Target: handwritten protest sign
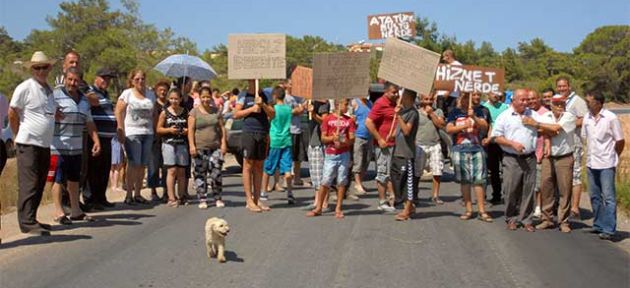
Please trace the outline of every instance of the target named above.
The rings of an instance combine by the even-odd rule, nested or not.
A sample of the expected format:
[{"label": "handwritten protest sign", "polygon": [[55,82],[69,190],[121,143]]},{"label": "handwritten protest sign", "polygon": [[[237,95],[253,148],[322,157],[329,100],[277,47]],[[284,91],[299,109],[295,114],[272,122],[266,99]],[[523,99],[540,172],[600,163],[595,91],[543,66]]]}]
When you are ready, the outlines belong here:
[{"label": "handwritten protest sign", "polygon": [[297,66],[291,75],[291,91],[292,95],[297,96],[304,97],[302,98],[312,99],[312,92],[313,70],[310,68],[301,66]]},{"label": "handwritten protest sign", "polygon": [[413,12],[402,12],[399,13],[372,15],[368,16],[368,35],[369,39],[380,39],[393,37],[404,38],[411,38],[415,36],[416,32],[416,19]]},{"label": "handwritten protest sign", "polygon": [[282,79],[286,78],[286,61],[285,57],[286,51],[286,38],[284,34],[230,34],[228,37],[228,79]]},{"label": "handwritten protest sign", "polygon": [[365,97],[368,93],[370,82],[370,78],[369,74],[370,68],[370,53],[352,52],[341,52],[339,53],[329,53],[315,54],[313,61],[313,89],[312,93],[313,99],[339,99],[357,97]]},{"label": "handwritten protest sign", "polygon": [[482,93],[499,92],[504,91],[505,73],[503,69],[466,65],[462,66],[452,65],[440,64],[436,72],[435,84],[435,88],[441,90],[445,90],[465,92],[472,92],[477,91]]},{"label": "handwritten protest sign", "polygon": [[434,52],[404,41],[394,38],[388,38],[385,43],[383,54],[379,68],[378,77],[387,80],[400,86],[406,88],[413,90],[419,93],[428,95],[432,88],[438,65],[440,58],[440,54]]}]

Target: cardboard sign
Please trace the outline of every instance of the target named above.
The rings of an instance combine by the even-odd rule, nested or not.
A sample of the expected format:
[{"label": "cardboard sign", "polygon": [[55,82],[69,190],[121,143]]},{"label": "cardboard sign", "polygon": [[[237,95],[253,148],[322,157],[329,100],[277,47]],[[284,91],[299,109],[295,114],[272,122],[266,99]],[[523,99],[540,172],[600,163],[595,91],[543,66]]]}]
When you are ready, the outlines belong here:
[{"label": "cardboard sign", "polygon": [[370,53],[352,52],[342,52],[338,53],[329,53],[315,54],[313,61],[313,89],[312,93],[313,99],[340,99],[358,97],[365,97],[368,93],[370,82]]},{"label": "cardboard sign", "polygon": [[297,66],[291,75],[291,94],[295,96],[299,96],[308,99],[312,99],[312,90],[313,74],[313,70],[314,69],[302,66]]},{"label": "cardboard sign", "polygon": [[435,88],[441,90],[445,90],[465,92],[472,92],[477,91],[482,93],[499,92],[504,91],[505,73],[504,69],[465,65],[461,66],[455,65],[440,64],[436,72],[435,84]]},{"label": "cardboard sign", "polygon": [[416,19],[413,12],[403,12],[399,13],[372,15],[368,16],[368,39],[380,39],[393,37],[396,38],[411,38],[415,37],[416,31]]},{"label": "cardboard sign", "polygon": [[230,34],[228,37],[228,79],[286,79],[286,38],[284,34]]},{"label": "cardboard sign", "polygon": [[404,41],[394,38],[389,38],[386,41],[378,73],[378,77],[399,85],[399,86],[413,90],[418,93],[428,95],[432,88],[438,65],[440,58],[440,54],[434,52]]}]

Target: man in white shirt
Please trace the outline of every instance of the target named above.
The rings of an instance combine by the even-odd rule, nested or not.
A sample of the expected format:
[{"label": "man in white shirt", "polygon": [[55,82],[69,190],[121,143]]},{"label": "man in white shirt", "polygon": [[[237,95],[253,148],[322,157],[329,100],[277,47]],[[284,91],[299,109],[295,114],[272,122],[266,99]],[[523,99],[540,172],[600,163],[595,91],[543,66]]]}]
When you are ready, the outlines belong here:
[{"label": "man in white shirt", "polygon": [[584,118],[582,127],[581,136],[586,142],[586,150],[587,158],[586,162],[590,196],[594,219],[592,233],[598,233],[600,238],[604,240],[611,240],[616,231],[616,195],[615,180],[616,168],[619,163],[619,158],[625,146],[625,141],[620,122],[616,115],[603,107],[605,100],[604,95],[595,92],[587,94],[587,99],[589,112]]},{"label": "man in white shirt", "polygon": [[542,222],[535,227],[538,229],[546,229],[554,227],[553,216],[553,211],[556,201],[554,189],[558,188],[559,199],[557,215],[557,221],[562,232],[567,233],[571,231],[568,220],[569,216],[572,186],[574,139],[576,117],[569,112],[565,112],[566,100],[562,95],[554,95],[550,101],[552,110],[545,113],[542,117],[540,126],[544,127],[548,127],[551,131],[550,135],[545,136],[545,152],[542,160],[541,181],[541,190]]},{"label": "man in white shirt", "polygon": [[517,89],[514,93],[512,104],[510,108],[502,113],[497,119],[491,135],[491,142],[499,144],[504,153],[503,162],[503,190],[505,194],[505,214],[508,230],[516,230],[521,223],[527,231],[534,233],[535,229],[532,223],[532,216],[534,208],[534,195],[536,172],[536,159],[535,154],[537,135],[537,127],[533,128],[523,124],[523,119],[530,117],[537,119],[537,114],[527,107],[528,103],[528,91],[524,89]]},{"label": "man in white shirt", "polygon": [[570,83],[567,77],[562,76],[556,79],[556,92],[567,100],[566,111],[576,116],[576,130],[574,140],[575,149],[574,150],[573,181],[571,211],[571,216],[579,218],[579,203],[582,190],[581,172],[583,155],[583,144],[579,136],[582,125],[583,119],[588,112],[586,102],[571,89]]},{"label": "man in white shirt", "polygon": [[55,117],[61,117],[61,113],[57,111],[57,106],[54,101],[52,89],[47,82],[47,78],[55,61],[48,58],[42,51],[38,51],[33,54],[32,59],[24,64],[31,72],[32,77],[19,84],[14,91],[10,104],[9,113],[10,125],[15,137],[18,172],[18,201],[17,205],[20,230],[24,233],[44,235],[49,235],[50,225],[37,222],[37,210],[41,201],[46,181],[50,160],[50,148],[53,136]]}]

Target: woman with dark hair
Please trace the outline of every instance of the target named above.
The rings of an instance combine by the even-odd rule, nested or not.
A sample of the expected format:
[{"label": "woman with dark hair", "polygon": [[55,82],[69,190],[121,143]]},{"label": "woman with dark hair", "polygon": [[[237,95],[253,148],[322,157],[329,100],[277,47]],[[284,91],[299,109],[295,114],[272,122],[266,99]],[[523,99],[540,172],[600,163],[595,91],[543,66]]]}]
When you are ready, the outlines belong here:
[{"label": "woman with dark hair", "polygon": [[144,170],[150,161],[154,135],[154,124],[156,119],[155,106],[156,98],[153,92],[146,87],[146,75],[144,71],[139,69],[133,69],[129,75],[128,80],[128,88],[121,93],[116,106],[117,134],[118,139],[124,146],[128,157],[127,178],[127,195],[123,203],[131,205],[138,203],[145,204],[149,202],[141,196],[142,181],[144,177]]},{"label": "woman with dark hair", "polygon": [[473,108],[470,101],[471,93],[464,93],[459,99],[457,107],[449,113],[447,121],[446,131],[454,136],[454,144],[452,150],[451,160],[453,164],[455,172],[456,180],[460,185],[461,191],[465,204],[466,212],[459,217],[464,221],[472,218],[471,185],[474,190],[476,195],[479,212],[478,219],[487,222],[492,222],[492,218],[485,210],[484,202],[485,198],[485,194],[484,190],[487,170],[486,165],[484,151],[481,145],[481,140],[480,135],[482,131],[487,131],[489,126],[484,117],[483,111],[479,107]]}]

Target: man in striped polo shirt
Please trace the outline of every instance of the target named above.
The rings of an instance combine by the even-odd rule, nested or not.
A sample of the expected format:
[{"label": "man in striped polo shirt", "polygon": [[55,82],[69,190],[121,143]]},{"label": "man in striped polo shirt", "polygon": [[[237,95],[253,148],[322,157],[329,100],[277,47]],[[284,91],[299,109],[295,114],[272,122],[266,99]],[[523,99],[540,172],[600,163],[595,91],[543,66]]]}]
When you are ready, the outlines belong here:
[{"label": "man in striped polo shirt", "polygon": [[[83,145],[82,132],[87,126],[88,134],[94,143],[91,150],[93,156],[100,153],[100,141],[90,111],[90,106],[85,96],[79,91],[80,73],[77,68],[68,68],[64,76],[65,87],[57,88],[53,92],[54,100],[61,109],[64,117],[56,120],[51,148],[51,154],[56,156],[54,167],[54,183],[52,188],[53,200],[55,207],[55,222],[64,225],[72,224],[72,220],[92,221],[93,219],[85,214],[79,206],[79,187],[81,160]],[[66,217],[61,204],[61,191],[64,183],[70,197],[71,210],[70,217]]]},{"label": "man in striped polo shirt", "polygon": [[87,141],[88,145],[84,147],[83,156],[87,158],[87,164],[86,181],[83,181],[81,189],[83,196],[84,203],[86,206],[96,210],[102,210],[106,207],[114,207],[113,203],[107,201],[106,195],[109,179],[109,173],[111,166],[111,143],[112,139],[116,134],[116,121],[114,113],[114,107],[111,101],[107,90],[111,79],[115,77],[115,73],[105,67],[97,71],[95,80],[93,85],[90,85],[86,96],[91,108],[91,113],[93,121],[97,130],[101,146],[101,153],[97,155],[91,155],[90,150],[94,142],[88,137]]}]

